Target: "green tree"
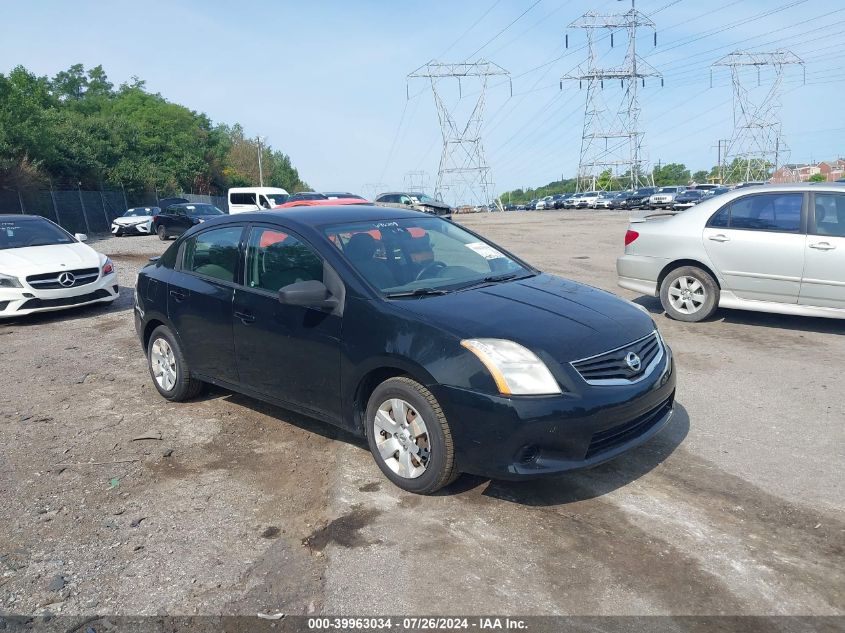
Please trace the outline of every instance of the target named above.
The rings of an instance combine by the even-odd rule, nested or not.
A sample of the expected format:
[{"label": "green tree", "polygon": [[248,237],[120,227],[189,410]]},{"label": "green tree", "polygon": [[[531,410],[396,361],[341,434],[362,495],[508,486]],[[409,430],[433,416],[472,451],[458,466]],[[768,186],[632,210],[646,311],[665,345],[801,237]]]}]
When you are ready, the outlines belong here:
[{"label": "green tree", "polygon": [[653,177],[655,186],[685,185],[689,183],[690,179],[690,172],[683,163],[669,163],[660,167],[656,167],[653,171]]},{"label": "green tree", "polygon": [[698,184],[705,183],[708,181],[710,172],[706,170],[699,170],[695,172],[691,176],[692,181]]},{"label": "green tree", "polygon": [[826,182],[827,179],[825,175],[820,173],[816,173],[816,174],[811,175],[808,180],[810,182]]}]

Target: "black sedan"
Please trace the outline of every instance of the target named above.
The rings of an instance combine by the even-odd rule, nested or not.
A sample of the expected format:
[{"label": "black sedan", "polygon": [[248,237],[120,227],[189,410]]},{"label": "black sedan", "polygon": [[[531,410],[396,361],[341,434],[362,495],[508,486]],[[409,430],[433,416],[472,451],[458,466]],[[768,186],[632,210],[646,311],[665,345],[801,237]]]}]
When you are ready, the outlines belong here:
[{"label": "black sedan", "polygon": [[178,203],[170,206],[153,217],[153,227],[160,240],[164,241],[172,237],[177,237],[190,228],[206,221],[226,214],[218,208],[210,204],[198,203]]},{"label": "black sedan", "polygon": [[429,494],[452,481],[460,472],[511,479],[557,474],[602,463],[646,441],[667,423],[673,412],[675,378],[671,353],[646,311],[609,293],[540,272],[487,240],[449,221],[418,212],[371,206],[346,206],[242,214],[212,220],[187,231],[159,259],[140,270],[136,289],[135,322],[155,387],[164,398],[174,401],[190,400],[208,382],[324,420],[366,438],[377,465],[399,488]]}]

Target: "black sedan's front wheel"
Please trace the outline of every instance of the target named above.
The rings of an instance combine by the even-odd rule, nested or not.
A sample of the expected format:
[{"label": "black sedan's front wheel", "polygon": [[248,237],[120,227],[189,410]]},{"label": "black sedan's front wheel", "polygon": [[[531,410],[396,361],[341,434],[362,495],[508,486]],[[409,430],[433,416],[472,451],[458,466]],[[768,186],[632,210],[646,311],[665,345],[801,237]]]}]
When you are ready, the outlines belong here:
[{"label": "black sedan's front wheel", "polygon": [[386,477],[399,487],[407,491],[419,494],[431,494],[453,481],[458,475],[450,427],[440,406],[433,394],[421,384],[407,377],[395,377],[385,381],[378,386],[370,397],[366,413],[367,434],[369,446],[376,462]]},{"label": "black sedan's front wheel", "polygon": [[168,327],[161,325],[152,332],[147,346],[148,367],[155,386],[159,393],[168,400],[178,402],[191,399],[199,394],[204,386],[204,383],[191,376],[189,367],[177,339]]}]

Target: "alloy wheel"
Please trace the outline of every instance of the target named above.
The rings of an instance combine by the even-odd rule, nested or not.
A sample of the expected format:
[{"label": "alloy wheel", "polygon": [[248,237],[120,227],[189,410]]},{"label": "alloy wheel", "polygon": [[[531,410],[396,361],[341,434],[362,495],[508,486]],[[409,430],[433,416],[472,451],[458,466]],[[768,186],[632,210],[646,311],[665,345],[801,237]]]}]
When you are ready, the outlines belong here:
[{"label": "alloy wheel", "polygon": [[382,460],[392,471],[401,477],[412,479],[419,477],[425,472],[431,456],[428,429],[422,416],[409,402],[399,398],[392,398],[381,404],[376,412],[373,424],[375,442]]},{"label": "alloy wheel", "polygon": [[698,280],[694,277],[684,275],[679,277],[673,281],[668,290],[668,298],[673,308],[679,312],[685,314],[693,314],[699,311],[702,307],[707,299],[705,286]]},{"label": "alloy wheel", "polygon": [[157,338],[152,345],[150,358],[151,366],[154,378],[159,386],[166,391],[170,391],[174,388],[177,378],[177,371],[175,355],[169,343],[164,338]]}]

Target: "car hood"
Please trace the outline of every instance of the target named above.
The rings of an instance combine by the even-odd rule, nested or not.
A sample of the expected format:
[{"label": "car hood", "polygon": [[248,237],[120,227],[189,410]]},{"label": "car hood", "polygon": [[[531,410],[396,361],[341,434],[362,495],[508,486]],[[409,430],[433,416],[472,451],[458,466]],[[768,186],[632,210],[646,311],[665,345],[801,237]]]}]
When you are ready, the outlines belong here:
[{"label": "car hood", "polygon": [[480,288],[455,292],[446,295],[394,300],[395,304],[432,324],[440,324],[460,338],[501,338],[515,341],[538,353],[543,352],[559,362],[567,362],[595,355],[627,344],[649,334],[656,328],[650,316],[630,302],[596,288],[547,274],[541,274],[527,279],[495,284]]},{"label": "car hood", "polygon": [[129,216],[125,217],[119,217],[114,219],[113,222],[114,224],[123,225],[130,225],[145,222],[151,220],[153,216]]},{"label": "car hood", "polygon": [[0,272],[11,274],[26,275],[70,269],[100,267],[100,255],[90,247],[82,243],[76,243],[45,246],[35,246],[0,250]]}]

